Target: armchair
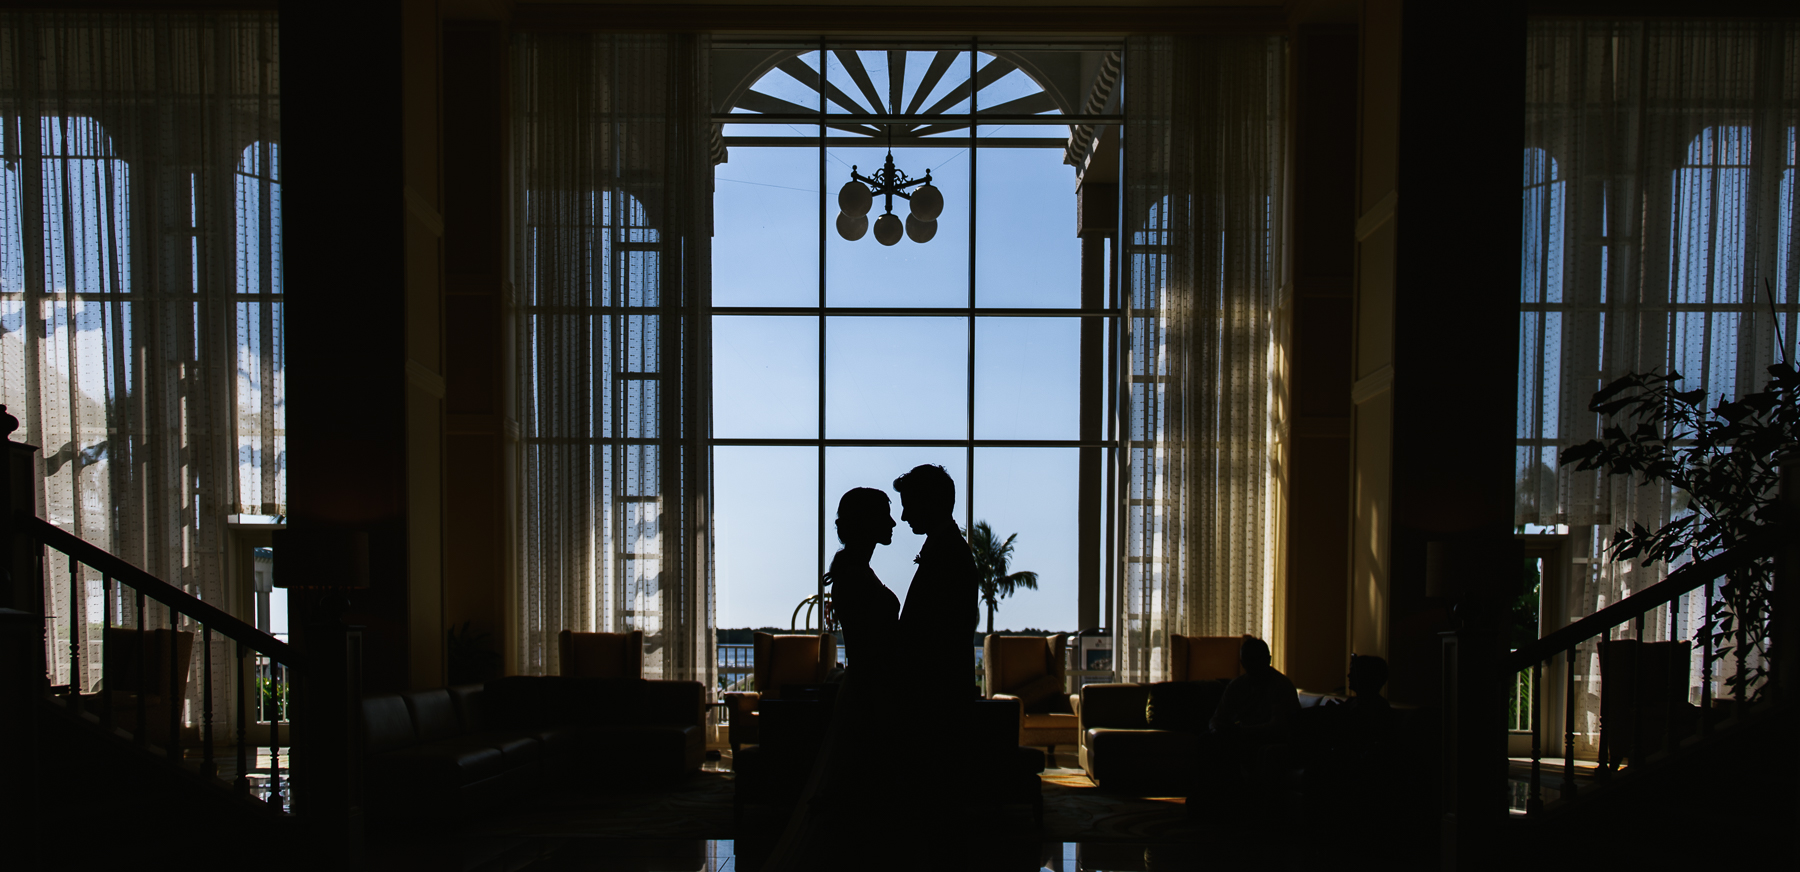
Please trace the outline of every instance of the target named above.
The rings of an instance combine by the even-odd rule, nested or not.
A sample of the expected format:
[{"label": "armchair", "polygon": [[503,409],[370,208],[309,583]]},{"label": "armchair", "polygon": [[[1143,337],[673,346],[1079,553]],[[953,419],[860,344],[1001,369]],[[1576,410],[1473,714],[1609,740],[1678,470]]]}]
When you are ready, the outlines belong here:
[{"label": "armchair", "polygon": [[761,702],[767,699],[779,699],[785,687],[792,685],[816,685],[823,683],[836,662],[837,644],[832,633],[813,634],[777,635],[758,632],[753,635],[753,673],[754,691],[725,693],[724,697],[730,716],[728,735],[734,757],[742,745],[759,743],[759,717]]},{"label": "armchair", "polygon": [[643,632],[639,630],[621,633],[575,632],[566,629],[559,632],[560,675],[567,677],[588,678],[642,678]]},{"label": "armchair", "polygon": [[985,637],[983,645],[984,687],[990,699],[1018,700],[1020,705],[1019,746],[1044,746],[1053,766],[1055,745],[1077,745],[1080,729],[1073,699],[1066,689],[1066,636],[1061,634],[1048,637],[1006,636],[991,634]]},{"label": "armchair", "polygon": [[[195,640],[194,632],[163,629],[139,630],[109,626],[104,629],[104,641],[113,656],[105,658],[101,688],[111,689],[113,725],[130,733],[143,729],[147,740],[158,745],[168,745],[171,699],[178,708],[187,697]],[[105,693],[97,691],[82,694],[85,709],[98,713],[106,699]],[[145,724],[138,723],[138,701],[142,697]],[[253,685],[244,692],[256,694]]]},{"label": "armchair", "polygon": [[1239,658],[1239,648],[1248,636],[1188,636],[1170,633],[1170,681],[1232,680],[1243,674]]}]

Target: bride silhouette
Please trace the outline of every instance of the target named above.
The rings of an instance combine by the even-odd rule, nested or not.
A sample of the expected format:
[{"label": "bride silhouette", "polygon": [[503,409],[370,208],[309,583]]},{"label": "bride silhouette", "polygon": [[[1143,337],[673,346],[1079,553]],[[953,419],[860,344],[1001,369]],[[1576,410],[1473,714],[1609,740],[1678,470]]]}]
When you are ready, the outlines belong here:
[{"label": "bride silhouette", "polygon": [[891,852],[890,838],[906,813],[907,803],[892,786],[893,766],[879,755],[891,746],[882,697],[898,686],[900,601],[869,566],[876,545],[891,545],[895,523],[886,493],[875,488],[855,488],[845,493],[839,503],[835,529],[843,548],[834,555],[826,580],[845,645],[846,669],[823,745],[806,788],[782,836],[763,869],[788,871],[844,868],[845,860],[854,859],[858,868],[882,868],[879,855]]}]

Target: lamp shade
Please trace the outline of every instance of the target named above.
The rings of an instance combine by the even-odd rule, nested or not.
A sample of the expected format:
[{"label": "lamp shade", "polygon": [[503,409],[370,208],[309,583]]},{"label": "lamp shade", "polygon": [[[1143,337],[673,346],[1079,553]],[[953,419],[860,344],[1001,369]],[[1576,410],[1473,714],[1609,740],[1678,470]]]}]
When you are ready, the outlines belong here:
[{"label": "lamp shade", "polygon": [[916,190],[911,196],[911,214],[923,221],[935,221],[942,212],[944,201],[940,190],[928,183]]},{"label": "lamp shade", "polygon": [[886,246],[892,246],[900,240],[903,234],[903,229],[901,219],[891,213],[885,213],[876,220],[874,226],[874,234],[877,241]]},{"label": "lamp shade", "polygon": [[836,228],[840,235],[845,239],[853,242],[861,239],[868,231],[870,222],[866,215],[852,215],[841,212],[836,220]]},{"label": "lamp shade", "polygon": [[856,216],[866,216],[872,206],[872,193],[863,183],[853,180],[844,185],[840,190],[838,197],[841,210],[847,215]]},{"label": "lamp shade", "polygon": [[905,220],[905,228],[907,237],[916,243],[926,243],[934,237],[937,229],[937,221],[921,221],[915,213]]}]

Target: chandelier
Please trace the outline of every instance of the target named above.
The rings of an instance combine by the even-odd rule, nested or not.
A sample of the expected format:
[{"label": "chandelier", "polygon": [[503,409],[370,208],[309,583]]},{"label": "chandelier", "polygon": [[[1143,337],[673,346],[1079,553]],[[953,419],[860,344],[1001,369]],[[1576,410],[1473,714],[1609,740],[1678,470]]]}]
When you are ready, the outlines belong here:
[{"label": "chandelier", "polygon": [[[904,235],[917,243],[926,243],[935,236],[937,219],[943,209],[943,198],[940,190],[931,184],[930,169],[921,179],[913,180],[895,166],[892,156],[890,128],[890,145],[884,166],[871,177],[861,175],[853,164],[852,179],[841,188],[838,197],[841,211],[836,220],[837,231],[845,239],[853,242],[862,238],[870,228],[869,212],[875,196],[885,197],[884,214],[874,221],[874,237],[884,246],[894,246],[902,237],[902,222],[892,211],[894,197],[898,196],[911,202],[910,213],[904,223]],[[906,189],[917,188],[909,193]]]}]

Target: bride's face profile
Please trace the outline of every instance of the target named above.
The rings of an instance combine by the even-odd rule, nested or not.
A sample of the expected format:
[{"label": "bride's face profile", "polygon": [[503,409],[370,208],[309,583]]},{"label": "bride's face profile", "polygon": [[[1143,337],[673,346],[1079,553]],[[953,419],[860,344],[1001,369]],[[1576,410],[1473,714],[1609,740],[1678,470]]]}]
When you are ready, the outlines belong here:
[{"label": "bride's face profile", "polygon": [[857,520],[853,535],[856,539],[873,542],[882,545],[891,545],[896,524],[889,511],[882,510],[867,514]]},{"label": "bride's face profile", "polygon": [[856,488],[845,494],[838,506],[837,526],[840,542],[846,546],[866,544],[892,545],[895,523],[887,496],[880,491],[869,488]]}]

